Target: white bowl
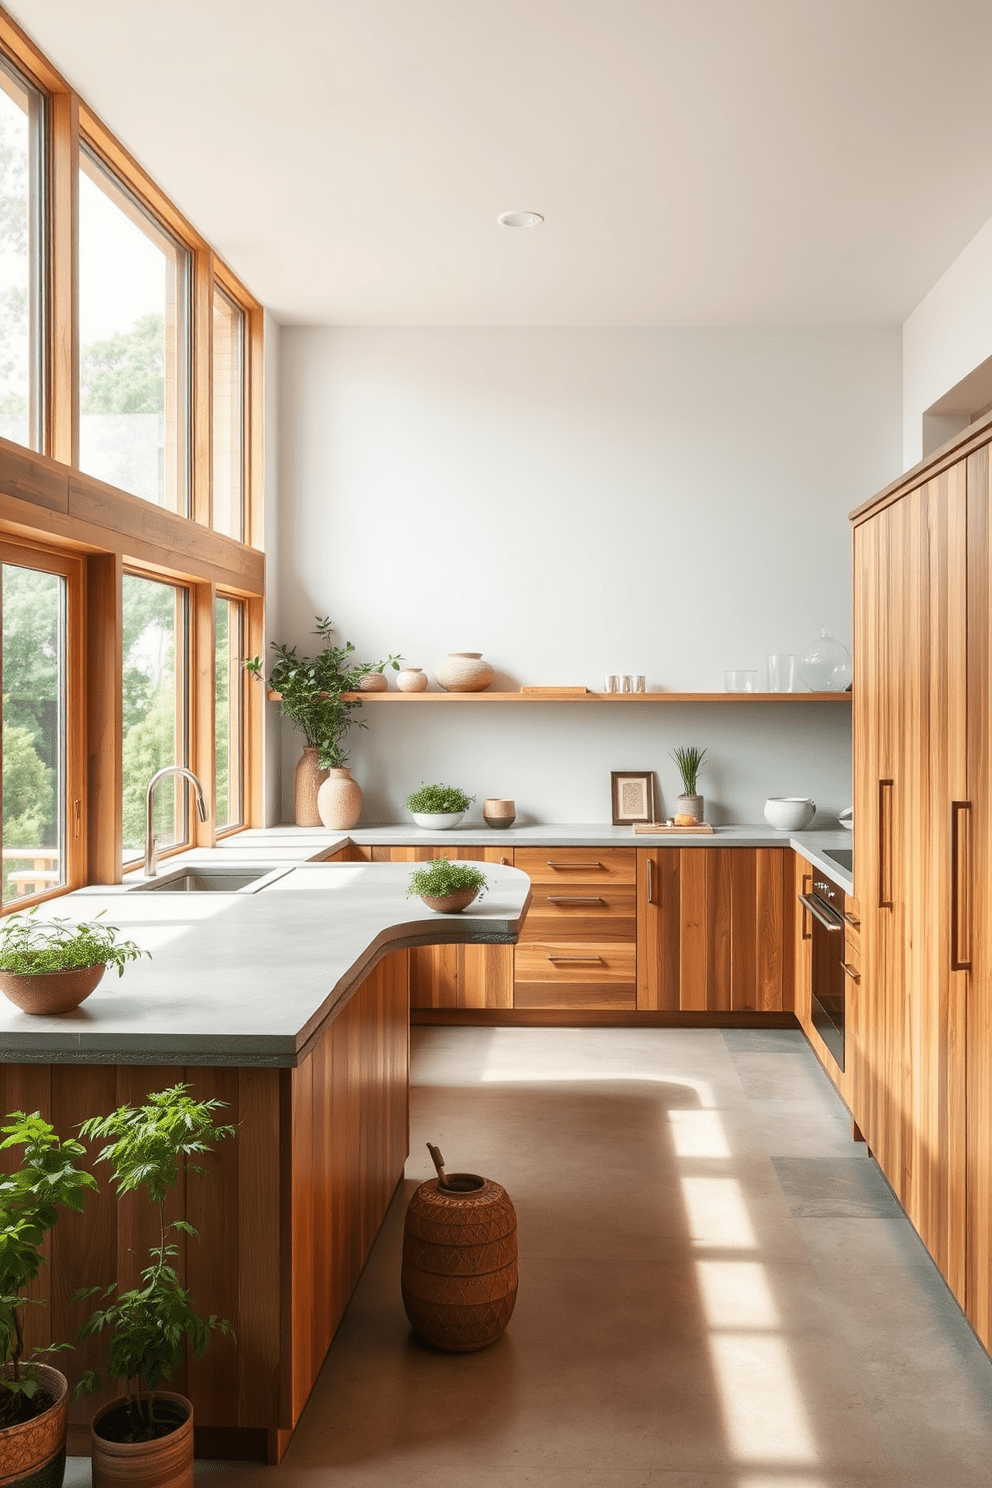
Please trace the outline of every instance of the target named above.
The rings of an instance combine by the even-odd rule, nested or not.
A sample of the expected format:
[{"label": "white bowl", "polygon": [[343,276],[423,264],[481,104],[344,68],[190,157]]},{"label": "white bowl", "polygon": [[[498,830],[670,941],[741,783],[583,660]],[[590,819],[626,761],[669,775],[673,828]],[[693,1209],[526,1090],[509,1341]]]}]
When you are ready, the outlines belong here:
[{"label": "white bowl", "polygon": [[418,826],[428,830],[446,830],[456,827],[461,821],[465,815],[464,811],[445,813],[411,813],[414,821]]},{"label": "white bowl", "polygon": [[764,813],[765,819],[772,827],[782,831],[800,831],[808,826],[816,814],[816,803],[810,798],[770,798],[765,802]]}]

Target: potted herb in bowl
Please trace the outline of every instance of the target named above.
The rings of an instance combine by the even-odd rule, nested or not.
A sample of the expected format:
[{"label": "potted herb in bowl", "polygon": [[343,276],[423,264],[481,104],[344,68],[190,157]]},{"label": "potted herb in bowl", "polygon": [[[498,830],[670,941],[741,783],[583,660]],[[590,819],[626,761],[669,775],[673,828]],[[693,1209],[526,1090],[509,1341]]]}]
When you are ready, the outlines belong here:
[{"label": "potted herb in bowl", "polygon": [[36,1015],[53,1015],[73,1010],[96,989],[108,965],[115,965],[120,976],[127,962],[151,954],[133,942],[118,940],[119,928],[101,922],[100,914],[92,921],[73,922],[61,917],[48,921],[37,918],[38,906],[25,914],[12,914],[0,922],[0,992],[25,1012]]},{"label": "potted herb in bowl", "polygon": [[37,1276],[43,1261],[42,1246],[46,1234],[57,1222],[59,1206],[77,1213],[83,1210],[86,1191],[98,1187],[93,1177],[78,1166],[86,1148],[74,1139],[61,1140],[39,1114],[9,1113],[0,1148],[24,1147],[21,1168],[0,1180],[0,1469],[3,1483],[16,1483],[22,1488],[60,1488],[64,1478],[69,1381],[56,1368],[24,1358],[23,1307],[37,1299],[25,1297],[26,1288]]},{"label": "potted herb in bowl", "polygon": [[675,818],[676,825],[690,826],[694,823],[703,823],[704,801],[702,796],[697,794],[697,777],[706,753],[706,749],[700,751],[695,745],[672,750],[671,757],[677,762],[683,785],[683,794],[679,795],[677,803],[678,809]]},{"label": "potted herb in bowl", "polygon": [[[108,1331],[110,1338],[108,1373],[124,1386],[124,1394],[98,1410],[90,1426],[94,1488],[105,1488],[125,1482],[133,1488],[193,1488],[193,1407],[186,1397],[156,1387],[169,1382],[188,1354],[198,1358],[207,1348],[213,1329],[230,1335],[230,1324],[216,1317],[202,1318],[174,1268],[179,1249],[167,1237],[178,1229],[195,1238],[197,1232],[185,1221],[165,1222],[165,1201],[183,1169],[186,1178],[206,1173],[193,1159],[210,1152],[215,1143],[234,1134],[234,1126],[214,1124],[214,1113],[224,1102],[192,1100],[184,1083],[150,1095],[142,1106],[120,1108],[108,1116],[89,1119],[80,1129],[87,1139],[108,1140],[96,1160],[109,1162],[118,1196],[141,1191],[157,1209],[158,1244],[149,1249],[149,1264],[140,1274],[140,1286],[120,1293],[114,1283],[102,1293],[103,1302],[82,1327],[81,1338]],[[77,1387],[77,1393],[88,1393],[100,1386],[100,1374],[89,1370]],[[77,1293],[74,1301],[102,1292],[97,1286]]]},{"label": "potted herb in bowl", "polygon": [[410,812],[417,825],[428,830],[448,830],[458,825],[469,806],[476,799],[460,789],[442,784],[422,785],[404,801],[404,809]]},{"label": "potted herb in bowl", "polygon": [[470,864],[440,858],[414,871],[410,879],[407,897],[419,896],[428,907],[438,913],[459,913],[475,900],[482,897],[489,882],[481,870]]}]

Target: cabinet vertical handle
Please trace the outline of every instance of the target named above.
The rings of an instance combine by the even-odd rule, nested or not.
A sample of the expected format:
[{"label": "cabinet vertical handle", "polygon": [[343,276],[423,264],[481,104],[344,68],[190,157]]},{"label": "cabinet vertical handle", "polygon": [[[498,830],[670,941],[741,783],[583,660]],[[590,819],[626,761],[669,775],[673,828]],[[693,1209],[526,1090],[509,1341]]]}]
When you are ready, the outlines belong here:
[{"label": "cabinet vertical handle", "polygon": [[650,906],[656,904],[654,889],[654,859],[648,854],[647,861],[647,901]]},{"label": "cabinet vertical handle", "polygon": [[802,906],[801,914],[802,918],[801,931],[801,938],[805,941],[812,940],[812,929],[811,922],[805,901],[806,895],[812,892],[812,875],[803,875],[803,890],[799,897],[799,901]]},{"label": "cabinet vertical handle", "polygon": [[878,783],[878,908],[893,908],[892,868],[893,827],[892,796],[894,784],[893,779],[880,779]]},{"label": "cabinet vertical handle", "polygon": [[[951,801],[950,922],[950,947],[951,967],[952,971],[971,970],[970,821],[972,803],[968,801]],[[962,813],[967,813],[965,830],[962,830]]]}]

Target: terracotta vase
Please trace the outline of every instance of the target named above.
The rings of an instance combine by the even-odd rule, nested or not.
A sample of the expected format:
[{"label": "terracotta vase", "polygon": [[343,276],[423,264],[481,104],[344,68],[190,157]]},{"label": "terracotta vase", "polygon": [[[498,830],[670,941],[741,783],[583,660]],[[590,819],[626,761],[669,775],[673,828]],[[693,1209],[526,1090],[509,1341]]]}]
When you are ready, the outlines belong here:
[{"label": "terracotta vase", "polygon": [[405,1221],[402,1269],[402,1295],[407,1316],[416,1334],[429,1345],[450,1352],[472,1352],[489,1346],[502,1334],[510,1319],[516,1299],[518,1280],[516,1217],[510,1197],[499,1184],[472,1174],[448,1174],[447,1181],[456,1191],[441,1188],[438,1178],[421,1184],[410,1201]]},{"label": "terracotta vase", "polygon": [[417,693],[427,690],[428,685],[428,677],[421,667],[408,667],[399,673],[397,677],[397,687],[400,692]]},{"label": "terracotta vase", "polygon": [[422,902],[432,910],[439,913],[459,913],[474,901],[478,894],[478,889],[466,889],[438,897],[421,895]]},{"label": "terracotta vase", "polygon": [[309,746],[304,749],[295,773],[294,818],[297,826],[318,826],[322,824],[317,805],[317,798],[319,787],[327,778],[329,772],[319,767],[319,748]]},{"label": "terracotta vase", "polygon": [[[62,1488],[65,1469],[68,1399],[68,1379],[58,1371],[46,1365],[34,1365],[41,1387],[55,1397],[55,1404],[29,1421],[0,1430],[0,1485],[16,1485],[20,1488]],[[9,1365],[5,1372],[9,1375],[11,1371]]]},{"label": "terracotta vase", "polygon": [[145,1442],[119,1442],[102,1433],[113,1432],[115,1423],[126,1408],[123,1398],[111,1401],[97,1412],[91,1423],[92,1479],[93,1488],[184,1488],[194,1488],[194,1468],[193,1407],[187,1398],[173,1392],[155,1391],[154,1396],[156,1407],[172,1413],[179,1423],[167,1435]]},{"label": "terracotta vase", "polygon": [[321,822],[325,827],[335,830],[345,830],[355,826],[359,821],[362,808],[363,794],[360,785],[352,778],[350,768],[342,767],[329,770],[317,793],[317,808]]},{"label": "terracotta vase", "polygon": [[105,970],[105,963],[30,976],[11,973],[0,973],[0,991],[6,998],[28,1014],[44,1016],[65,1013],[78,1007],[100,982]]},{"label": "terracotta vase", "polygon": [[490,686],[495,676],[495,669],[487,662],[481,660],[481,653],[458,652],[449,654],[448,658],[435,669],[435,677],[440,686],[448,691],[465,692],[472,692],[484,690]]}]

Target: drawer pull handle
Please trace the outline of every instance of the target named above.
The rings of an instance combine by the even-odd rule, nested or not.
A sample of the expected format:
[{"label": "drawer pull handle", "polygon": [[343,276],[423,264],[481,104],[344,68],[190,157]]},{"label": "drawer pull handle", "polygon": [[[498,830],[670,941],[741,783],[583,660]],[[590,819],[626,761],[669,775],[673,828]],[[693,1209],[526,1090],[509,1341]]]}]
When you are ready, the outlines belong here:
[{"label": "drawer pull handle", "polygon": [[553,904],[603,904],[606,902],[599,896],[548,896],[547,902]]},{"label": "drawer pull handle", "polygon": [[[840,932],[843,928],[843,922],[839,914],[814,896],[807,894],[801,894],[797,897],[807,911],[827,930],[831,932]],[[834,918],[827,918],[828,914]]]},{"label": "drawer pull handle", "polygon": [[603,865],[599,861],[591,862],[563,862],[550,860],[546,860],[547,866],[557,869],[579,869],[583,868],[596,869],[602,869]]},{"label": "drawer pull handle", "polygon": [[840,962],[842,968],[846,976],[856,983],[860,983],[861,977],[859,972],[847,962]]},{"label": "drawer pull handle", "polygon": [[846,910],[842,911],[845,921],[853,927],[859,929],[861,924],[860,918]]},{"label": "drawer pull handle", "polygon": [[557,963],[561,962],[574,963],[603,963],[603,958],[597,955],[593,956],[558,956],[549,954],[547,958],[550,962]]}]

